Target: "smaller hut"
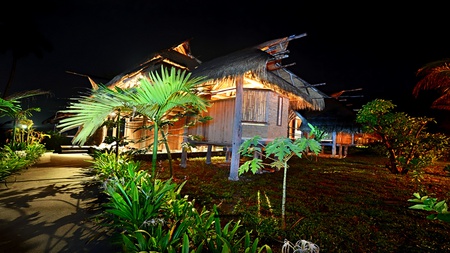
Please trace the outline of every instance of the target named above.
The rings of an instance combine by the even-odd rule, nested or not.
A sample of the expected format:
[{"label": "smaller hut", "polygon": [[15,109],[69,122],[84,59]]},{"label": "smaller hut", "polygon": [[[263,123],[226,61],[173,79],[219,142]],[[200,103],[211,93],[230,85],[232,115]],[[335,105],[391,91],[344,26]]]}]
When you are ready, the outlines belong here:
[{"label": "smaller hut", "polygon": [[301,120],[301,122],[299,130],[303,133],[308,133],[310,130],[308,126],[308,123],[325,132],[321,141],[322,147],[322,152],[325,152],[326,147],[331,147],[331,156],[341,158],[346,156],[349,147],[358,145],[361,137],[361,132],[360,127],[356,122],[356,112],[344,105],[334,97],[325,98],[325,105],[324,109],[320,111],[306,110],[296,111]]}]

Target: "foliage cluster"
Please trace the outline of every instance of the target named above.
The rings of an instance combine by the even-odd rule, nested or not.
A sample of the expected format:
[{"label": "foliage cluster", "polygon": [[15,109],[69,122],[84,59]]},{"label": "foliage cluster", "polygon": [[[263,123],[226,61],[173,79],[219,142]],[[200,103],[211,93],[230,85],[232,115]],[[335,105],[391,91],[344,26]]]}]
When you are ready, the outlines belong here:
[{"label": "foliage cluster", "polygon": [[152,149],[152,178],[155,178],[158,146],[161,143],[165,145],[168,155],[170,155],[170,150],[167,144],[167,139],[165,129],[175,121],[180,119],[186,114],[190,114],[195,115],[199,112],[204,111],[208,105],[207,101],[198,94],[198,89],[203,80],[202,77],[191,78],[191,74],[173,67],[169,70],[162,65],[160,72],[155,71],[150,73],[144,78],[140,79],[139,85],[135,87],[123,89],[118,87],[110,88],[100,84],[98,89],[94,89],[90,93],[74,99],[67,109],[62,112],[74,115],[60,121],[59,127],[62,132],[75,127],[81,127],[73,141],[74,144],[84,144],[91,135],[92,137],[98,129],[105,124],[107,120],[111,115],[115,115],[114,122],[121,122],[124,117],[132,118],[139,117],[149,121],[150,126],[147,129],[153,130],[153,143],[150,145]]},{"label": "foliage cluster", "polygon": [[426,218],[432,220],[436,220],[434,219],[441,220],[446,222],[450,222],[450,213],[448,210],[448,206],[445,199],[438,202],[436,198],[431,197],[427,196],[421,196],[420,193],[415,193],[412,195],[416,198],[407,200],[416,204],[408,208],[419,210],[423,210],[427,211],[432,212],[434,212],[426,217]]},{"label": "foliage cluster", "polygon": [[14,174],[19,172],[24,169],[36,163],[40,157],[44,154],[46,150],[44,145],[39,143],[34,143],[27,145],[16,145],[12,148],[10,145],[6,145],[0,148],[0,180],[3,180],[7,177]]},{"label": "foliage cluster", "polygon": [[[274,140],[264,144],[260,136],[256,136],[244,141],[241,145],[239,151],[242,155],[249,157],[253,157],[253,159],[249,161],[245,161],[239,168],[239,175],[240,175],[251,170],[254,174],[261,170],[265,164],[277,170],[284,169],[282,200],[281,210],[282,222],[281,228],[286,229],[285,216],[287,178],[288,162],[293,156],[302,157],[304,153],[312,152],[316,155],[322,150],[318,139],[302,137],[294,140],[284,137],[275,138]],[[316,136],[315,127],[310,124],[311,132],[310,136]],[[267,160],[272,161],[268,164],[258,157],[263,157]]]},{"label": "foliage cluster", "polygon": [[[283,247],[285,239],[294,242],[303,239],[313,242],[320,247],[321,252],[444,252],[450,250],[449,235],[450,225],[438,221],[424,219],[423,213],[408,208],[409,204],[405,200],[409,199],[413,191],[417,189],[409,174],[401,176],[391,173],[383,167],[388,160],[384,157],[372,154],[366,155],[366,149],[351,147],[346,159],[332,159],[319,156],[317,160],[301,158],[294,156],[289,160],[289,174],[287,181],[286,230],[280,229],[281,213],[282,194],[283,170],[259,174],[247,173],[240,176],[240,181],[229,183],[227,169],[229,165],[223,157],[212,157],[212,164],[205,164],[205,158],[191,158],[186,169],[176,167],[175,177],[188,180],[180,193],[196,197],[195,205],[209,208],[216,205],[224,222],[231,220],[242,220],[242,225],[248,230],[254,231],[264,244],[269,244],[274,251]],[[433,194],[427,195],[441,199],[447,198],[450,191],[450,179],[444,169],[448,162],[438,161],[435,165],[426,167],[424,171],[422,183],[425,189]],[[168,173],[162,170],[168,163],[164,160],[161,164],[160,178],[168,177]]]},{"label": "foliage cluster", "polygon": [[46,151],[45,146],[41,142],[47,136],[43,133],[35,130],[33,126],[33,121],[29,119],[33,111],[40,111],[40,108],[31,108],[23,110],[20,104],[20,99],[40,95],[48,93],[38,90],[34,90],[30,91],[17,93],[6,98],[0,98],[0,117],[8,117],[12,119],[13,124],[8,141],[0,149],[0,181],[11,175],[36,163],[38,160]]},{"label": "foliage cluster", "polygon": [[271,252],[271,248],[267,245],[259,246],[259,239],[251,235],[251,231],[242,231],[242,226],[239,221],[229,221],[225,223],[221,222],[219,213],[214,205],[211,212],[205,208],[197,209],[194,200],[190,201],[187,196],[182,196],[180,192],[186,181],[180,184],[175,183],[171,178],[165,180],[159,179],[152,179],[149,172],[142,169],[139,162],[134,162],[125,158],[116,159],[115,154],[103,153],[94,160],[94,171],[100,173],[103,180],[104,192],[108,197],[105,207],[105,211],[97,217],[100,224],[113,230],[113,234],[121,235],[117,240],[127,252]]},{"label": "foliage cluster", "polygon": [[430,165],[447,154],[450,146],[450,138],[440,133],[431,133],[427,132],[427,125],[435,121],[434,119],[426,117],[412,117],[403,112],[394,112],[395,105],[390,101],[380,99],[376,99],[364,105],[358,112],[356,121],[362,125],[364,131],[377,134],[381,139],[386,154],[389,159],[388,168],[392,173],[399,174],[405,174],[412,170],[417,173],[423,168]]}]

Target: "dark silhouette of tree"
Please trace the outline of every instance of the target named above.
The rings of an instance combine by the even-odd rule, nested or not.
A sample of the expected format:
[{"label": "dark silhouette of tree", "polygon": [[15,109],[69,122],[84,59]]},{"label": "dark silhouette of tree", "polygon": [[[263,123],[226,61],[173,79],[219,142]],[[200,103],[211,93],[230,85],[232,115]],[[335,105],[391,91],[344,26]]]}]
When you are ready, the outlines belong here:
[{"label": "dark silhouette of tree", "polygon": [[440,96],[432,102],[431,108],[437,109],[450,110],[450,59],[441,60],[428,63],[417,71],[417,76],[420,78],[413,90],[413,95],[418,98],[420,91],[430,90],[434,90],[439,92]]},{"label": "dark silhouette of tree", "polygon": [[43,1],[31,1],[26,3],[19,1],[10,1],[2,2],[0,9],[0,33],[2,38],[0,41],[0,53],[4,54],[10,51],[12,52],[12,60],[10,72],[7,82],[2,94],[2,99],[7,97],[15,76],[18,60],[27,56],[33,54],[39,58],[43,57],[45,51],[49,52],[53,49],[52,45],[44,36],[40,30],[35,18],[37,14],[41,15],[46,12],[52,11],[56,5],[53,0],[47,0]]}]

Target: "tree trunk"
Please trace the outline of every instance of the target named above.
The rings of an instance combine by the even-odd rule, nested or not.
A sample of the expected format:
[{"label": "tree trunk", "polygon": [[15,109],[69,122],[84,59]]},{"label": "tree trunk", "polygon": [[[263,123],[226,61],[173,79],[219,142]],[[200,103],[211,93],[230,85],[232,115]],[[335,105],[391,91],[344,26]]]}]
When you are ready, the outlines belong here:
[{"label": "tree trunk", "polygon": [[173,177],[173,170],[172,159],[169,144],[168,146],[168,142],[166,136],[162,130],[161,132],[162,136],[166,150],[169,164],[170,176],[171,177]]},{"label": "tree trunk", "polygon": [[286,226],[285,208],[286,202],[286,191],[287,173],[288,165],[287,167],[287,163],[285,160],[284,165],[283,181],[282,203],[282,227],[281,225],[282,230],[285,230]]},{"label": "tree trunk", "polygon": [[397,162],[397,155],[396,155],[394,150],[392,149],[388,149],[390,165],[387,166],[391,173],[396,174],[406,174],[408,170],[400,166],[399,165]]},{"label": "tree trunk", "polygon": [[156,172],[157,159],[158,147],[158,137],[159,127],[157,122],[154,122],[154,130],[153,128],[154,134],[153,148],[152,155],[152,171],[151,175],[153,180],[155,180]]}]

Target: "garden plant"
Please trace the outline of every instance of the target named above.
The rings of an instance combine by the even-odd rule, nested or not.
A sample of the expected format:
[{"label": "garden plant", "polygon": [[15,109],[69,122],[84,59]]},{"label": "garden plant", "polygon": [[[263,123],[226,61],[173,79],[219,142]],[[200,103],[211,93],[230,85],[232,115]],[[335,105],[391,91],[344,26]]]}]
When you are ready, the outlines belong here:
[{"label": "garden plant", "polygon": [[363,131],[375,134],[379,136],[385,152],[389,160],[387,167],[392,173],[401,174],[405,174],[412,170],[417,173],[423,168],[430,165],[447,154],[450,146],[450,139],[446,135],[439,133],[430,133],[426,131],[428,125],[435,120],[427,117],[412,117],[403,112],[395,112],[393,108],[397,107],[390,101],[380,99],[376,99],[364,105],[358,112],[356,121],[363,126]]},{"label": "garden plant", "polygon": [[[314,139],[315,133],[315,127],[310,124],[308,125],[311,129],[310,135],[314,138],[307,138],[303,136],[300,138],[294,140],[284,137],[277,138],[264,145],[260,136],[256,136],[243,142],[240,147],[239,151],[242,155],[253,158],[252,160],[244,162],[239,169],[239,175],[240,175],[251,170],[253,174],[261,170],[264,165],[268,165],[277,170],[283,169],[283,180],[282,203],[281,207],[282,223],[281,228],[286,230],[286,219],[285,217],[286,213],[285,209],[286,201],[286,185],[288,165],[288,161],[295,155],[301,157],[310,151],[316,155],[321,151],[321,146],[318,140]],[[262,156],[270,161],[268,164],[258,157]]]},{"label": "garden plant", "polygon": [[129,117],[142,116],[149,120],[152,125],[153,134],[152,153],[152,178],[155,178],[157,162],[157,149],[160,142],[159,136],[161,133],[164,137],[163,127],[170,118],[169,115],[180,109],[187,111],[205,111],[208,105],[205,99],[198,95],[197,89],[203,78],[199,77],[191,78],[191,74],[172,67],[170,71],[162,66],[160,72],[150,72],[149,76],[141,79],[139,87],[124,89],[116,87],[113,90],[100,84],[98,89],[94,90],[80,98],[74,98],[74,100],[64,112],[73,114],[73,116],[63,119],[58,126],[61,132],[77,127],[81,127],[81,129],[74,138],[73,143],[82,145],[101,127],[110,115],[114,114],[118,117]]},{"label": "garden plant", "polygon": [[4,181],[8,177],[21,171],[36,163],[41,156],[46,152],[45,145],[40,142],[48,135],[34,129],[34,122],[28,117],[31,117],[33,111],[40,111],[40,108],[30,108],[23,111],[20,101],[21,99],[44,94],[48,94],[48,92],[37,90],[33,90],[14,94],[5,98],[0,98],[0,117],[8,117],[12,120],[13,125],[9,132],[9,136],[7,136],[7,141],[0,149],[0,180]]},{"label": "garden plant", "polygon": [[[203,207],[198,211],[195,205],[195,200],[189,200],[188,196],[182,196],[180,192],[186,181],[180,184],[175,183],[170,178],[166,180],[152,179],[150,173],[140,167],[140,163],[131,161],[127,159],[122,159],[116,164],[115,154],[102,154],[93,161],[94,172],[100,172],[104,191],[108,197],[104,211],[96,217],[99,223],[113,230],[113,234],[117,235],[115,241],[121,245],[125,252],[236,252],[272,252],[268,245],[259,246],[259,239],[251,235],[251,231],[242,231],[242,226],[239,221],[229,221],[223,225],[216,207],[209,211]],[[116,170],[110,170],[112,166]]]}]

